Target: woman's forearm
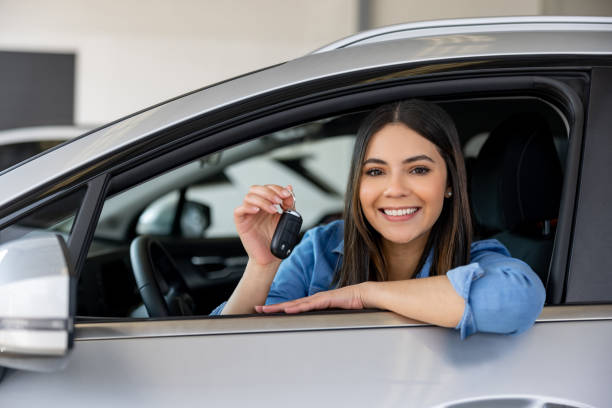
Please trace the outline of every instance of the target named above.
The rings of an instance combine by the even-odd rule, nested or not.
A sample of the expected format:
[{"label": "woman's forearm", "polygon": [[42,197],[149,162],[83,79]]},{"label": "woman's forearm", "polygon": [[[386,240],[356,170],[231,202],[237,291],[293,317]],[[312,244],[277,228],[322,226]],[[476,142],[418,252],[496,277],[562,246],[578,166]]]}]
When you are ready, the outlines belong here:
[{"label": "woman's forearm", "polygon": [[362,300],[364,307],[388,310],[413,319],[445,327],[456,327],[461,320],[465,307],[465,301],[455,290],[446,276],[437,276],[425,278],[398,281],[376,282],[367,282],[363,283]]},{"label": "woman's forearm", "polygon": [[249,314],[255,312],[254,305],[263,305],[267,297],[273,280],[280,264],[280,260],[264,266],[255,263],[249,260],[242,277],[221,313],[222,315],[237,314]]}]

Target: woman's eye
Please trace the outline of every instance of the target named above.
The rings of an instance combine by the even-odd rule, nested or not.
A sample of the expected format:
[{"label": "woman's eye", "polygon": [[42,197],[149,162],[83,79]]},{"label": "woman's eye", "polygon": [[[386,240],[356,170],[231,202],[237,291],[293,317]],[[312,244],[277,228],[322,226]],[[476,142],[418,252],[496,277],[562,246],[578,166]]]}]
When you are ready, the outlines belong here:
[{"label": "woman's eye", "polygon": [[373,168],[366,170],[365,174],[369,176],[377,176],[383,174],[382,170],[378,168]]},{"label": "woman's eye", "polygon": [[411,170],[411,173],[419,175],[424,175],[428,173],[429,173],[430,169],[426,167],[416,167]]}]

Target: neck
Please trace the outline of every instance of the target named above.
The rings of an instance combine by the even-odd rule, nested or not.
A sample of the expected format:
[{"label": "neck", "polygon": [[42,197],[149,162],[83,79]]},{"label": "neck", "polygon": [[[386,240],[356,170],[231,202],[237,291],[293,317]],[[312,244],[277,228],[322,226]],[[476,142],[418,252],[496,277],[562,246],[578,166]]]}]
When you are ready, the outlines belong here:
[{"label": "neck", "polygon": [[428,233],[426,235],[406,244],[395,243],[387,240],[383,240],[382,248],[385,259],[387,270],[387,277],[388,281],[405,280],[413,278],[418,272],[416,269],[423,253],[428,239]]}]

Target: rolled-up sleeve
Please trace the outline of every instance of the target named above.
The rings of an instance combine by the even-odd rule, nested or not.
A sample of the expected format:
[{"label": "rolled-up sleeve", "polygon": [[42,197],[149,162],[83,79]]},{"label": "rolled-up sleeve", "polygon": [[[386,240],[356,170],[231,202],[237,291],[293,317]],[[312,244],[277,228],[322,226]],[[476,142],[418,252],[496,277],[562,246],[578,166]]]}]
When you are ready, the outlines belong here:
[{"label": "rolled-up sleeve", "polygon": [[222,312],[227,303],[227,301],[224,301],[211,312],[210,311],[209,315],[212,316],[220,315]]},{"label": "rolled-up sleeve", "polygon": [[446,274],[453,287],[465,301],[465,311],[457,327],[460,331],[462,339],[477,332],[509,334],[521,333],[531,327],[541,311],[545,300],[545,289],[540,279],[526,263],[511,257],[506,248],[495,239],[476,242],[472,247],[472,263],[451,270]]}]

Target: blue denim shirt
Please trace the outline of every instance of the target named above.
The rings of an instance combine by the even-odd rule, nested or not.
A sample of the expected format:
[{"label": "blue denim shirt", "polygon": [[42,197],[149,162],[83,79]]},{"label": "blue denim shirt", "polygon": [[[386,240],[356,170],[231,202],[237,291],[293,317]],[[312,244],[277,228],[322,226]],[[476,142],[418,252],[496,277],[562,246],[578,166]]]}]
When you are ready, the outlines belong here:
[{"label": "blue denim shirt", "polygon": [[[462,339],[477,332],[486,332],[508,334],[520,333],[531,327],[541,311],[545,300],[545,290],[540,279],[525,262],[511,257],[507,249],[498,240],[491,239],[471,243],[471,263],[448,271],[447,276],[455,290],[465,301],[465,308],[463,316],[456,329],[460,330]],[[343,221],[336,221],[324,226],[316,227],[308,231],[289,257],[281,263],[271,287],[265,304],[274,304],[307,296],[330,289],[334,274],[341,262],[343,251]],[[415,278],[422,278],[429,276],[433,255],[432,251]],[[225,302],[212,311],[211,315],[221,314]]]}]

